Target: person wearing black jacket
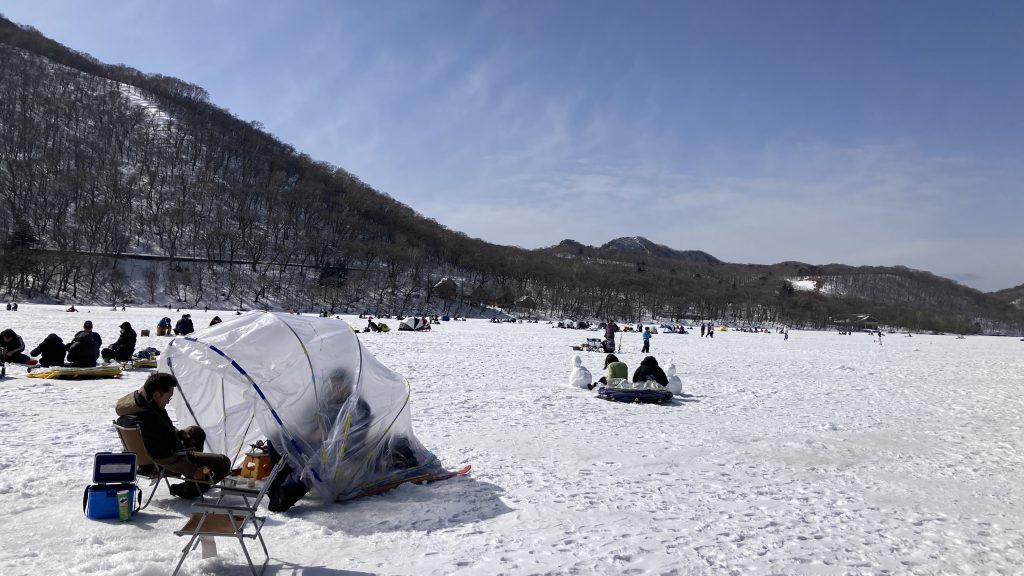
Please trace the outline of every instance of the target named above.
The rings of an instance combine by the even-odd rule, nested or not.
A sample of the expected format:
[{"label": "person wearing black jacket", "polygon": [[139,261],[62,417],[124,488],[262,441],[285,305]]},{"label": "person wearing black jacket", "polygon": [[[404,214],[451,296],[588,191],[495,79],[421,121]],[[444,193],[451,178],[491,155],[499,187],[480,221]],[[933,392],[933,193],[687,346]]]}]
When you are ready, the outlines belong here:
[{"label": "person wearing black jacket", "polygon": [[100,356],[100,351],[102,344],[102,339],[98,333],[92,331],[92,321],[84,321],[83,330],[76,333],[72,340],[67,346],[67,362],[74,367],[95,367],[97,361]]},{"label": "person wearing black jacket", "polygon": [[652,356],[647,356],[640,364],[634,373],[632,378],[632,382],[642,382],[653,379],[659,384],[663,386],[668,386],[668,379],[665,373],[659,365],[656,359]]},{"label": "person wearing black jacket", "polygon": [[83,330],[76,333],[72,340],[73,341],[86,336],[94,341],[97,351],[97,359],[99,350],[102,346],[102,339],[100,335],[93,331],[93,325],[91,321],[88,320],[83,323]]},{"label": "person wearing black jacket", "polygon": [[35,364],[31,360],[28,355],[24,354],[25,347],[23,339],[15,333],[13,329],[8,328],[0,332],[0,348],[3,348],[4,362],[24,364]]},{"label": "person wearing black jacket", "polygon": [[206,435],[200,426],[191,426],[181,430],[175,429],[166,409],[178,384],[177,379],[169,373],[156,373],[149,376],[141,389],[124,396],[117,401],[115,409],[118,425],[129,427],[139,426],[146,450],[158,465],[183,477],[212,483],[200,485],[198,489],[195,484],[188,482],[171,486],[171,494],[182,498],[191,499],[199,496],[230,473],[231,461],[226,455],[202,452]]},{"label": "person wearing black jacket", "polygon": [[60,366],[64,364],[66,349],[65,343],[58,335],[51,333],[45,337],[41,343],[29,353],[33,357],[40,356],[39,365],[43,367]]},{"label": "person wearing black jacket", "polygon": [[174,334],[183,336],[190,334],[195,331],[194,326],[189,314],[185,314],[176,322],[174,329]]},{"label": "person wearing black jacket", "polygon": [[129,322],[123,322],[120,326],[121,331],[119,337],[115,343],[101,351],[101,355],[105,362],[109,362],[114,359],[120,362],[126,362],[130,360],[135,350],[137,338],[137,334]]}]

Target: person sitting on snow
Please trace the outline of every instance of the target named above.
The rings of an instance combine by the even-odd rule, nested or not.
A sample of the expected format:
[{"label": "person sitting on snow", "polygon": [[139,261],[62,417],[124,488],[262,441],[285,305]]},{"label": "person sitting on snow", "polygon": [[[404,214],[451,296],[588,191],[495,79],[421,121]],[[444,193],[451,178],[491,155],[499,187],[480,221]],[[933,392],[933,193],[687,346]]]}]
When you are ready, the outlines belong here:
[{"label": "person sitting on snow", "polygon": [[173,495],[186,499],[194,499],[207,491],[214,484],[230,474],[231,462],[227,455],[202,452],[205,442],[206,434],[200,426],[190,426],[182,430],[175,429],[166,409],[178,384],[177,378],[167,373],[154,373],[148,377],[141,389],[127,394],[118,400],[115,407],[118,425],[128,427],[139,426],[146,450],[160,466],[185,478],[206,482],[198,487],[190,482],[173,485],[169,489]]},{"label": "person sitting on snow", "polygon": [[83,326],[83,330],[76,333],[72,340],[67,346],[67,360],[70,365],[74,367],[95,367],[100,354],[102,339],[98,334],[92,331],[92,321],[86,321]]},{"label": "person sitting on snow", "polygon": [[135,350],[137,338],[136,332],[132,327],[130,323],[126,321],[120,325],[121,332],[117,341],[108,348],[101,350],[101,356],[106,363],[115,360],[121,362],[126,362],[130,360]]},{"label": "person sitting on snow", "polygon": [[604,365],[606,370],[606,375],[601,377],[597,382],[592,384],[589,388],[591,389],[599,384],[606,385],[614,379],[628,379],[628,368],[626,364],[622,362],[613,354],[608,354],[605,359]]},{"label": "person sitting on snow", "polygon": [[66,348],[65,343],[57,334],[51,333],[45,337],[41,343],[29,353],[33,357],[40,356],[39,365],[43,367],[62,366],[65,360]]},{"label": "person sitting on snow", "polygon": [[659,384],[663,386],[668,386],[668,377],[659,365],[656,359],[652,356],[647,356],[641,363],[633,375],[632,382],[644,382],[648,380],[654,380]]},{"label": "person sitting on snow", "polygon": [[222,319],[218,316],[214,316],[209,325],[210,326],[214,326],[222,322]]},{"label": "person sitting on snow", "polygon": [[172,320],[168,317],[163,317],[158,323],[157,331],[157,335],[160,336],[170,335],[172,331]]},{"label": "person sitting on snow", "polygon": [[195,331],[194,326],[189,314],[185,314],[176,322],[174,329],[174,334],[184,336],[192,333]]},{"label": "person sitting on snow", "polygon": [[[381,434],[380,429],[370,429],[373,422],[371,406],[362,398],[357,395],[348,415],[350,419],[346,425],[347,437],[345,444],[348,448],[345,458],[350,467],[353,463],[359,462],[379,470],[389,470],[413,468],[420,465],[407,437],[394,434],[387,443],[387,437],[370,438],[370,432]],[[287,462],[279,472],[267,492],[269,510],[277,512],[286,511],[299,501],[310,488],[299,472],[293,470]],[[336,419],[342,415],[345,407],[355,391],[353,376],[345,369],[337,369],[328,377],[331,384],[329,395],[325,398],[319,411],[324,430],[332,430]],[[282,456],[275,448],[272,442],[268,442],[271,462],[274,466]],[[325,439],[319,431],[307,439],[313,445],[322,443]]]},{"label": "person sitting on snow", "polygon": [[13,329],[8,328],[0,332],[0,348],[3,348],[3,362],[33,365],[37,363],[24,353],[25,347],[23,339],[15,333]]},{"label": "person sitting on snow", "polygon": [[[86,320],[83,325],[83,329],[75,334],[73,340],[82,337],[88,337],[94,342],[98,350],[102,345],[102,339],[100,335],[93,331],[93,324],[90,320]],[[98,357],[98,351],[97,353],[97,359]]]}]

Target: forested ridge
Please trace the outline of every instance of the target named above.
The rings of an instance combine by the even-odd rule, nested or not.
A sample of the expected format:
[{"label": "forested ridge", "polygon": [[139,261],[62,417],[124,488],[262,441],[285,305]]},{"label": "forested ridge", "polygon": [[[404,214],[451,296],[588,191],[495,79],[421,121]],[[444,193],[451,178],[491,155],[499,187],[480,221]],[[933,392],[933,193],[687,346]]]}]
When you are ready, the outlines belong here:
[{"label": "forested ridge", "polygon": [[[790,263],[764,265],[724,263],[701,251],[677,251],[639,238],[595,248],[569,241],[539,251],[493,245],[448,229],[373,188],[349,172],[311,158],[212,103],[204,89],[171,77],[144,73],[122,65],[107,65],[48,39],[35,30],[0,19],[0,292],[19,299],[47,296],[60,301],[125,302],[165,304],[168,300],[196,305],[269,306],[309,310],[328,309],[400,314],[435,312],[482,314],[485,306],[550,317],[639,319],[697,317],[739,322],[776,323],[822,327],[839,314],[865,313],[893,326],[960,332],[1019,332],[1024,326],[1019,300],[982,293],[928,273],[909,269]],[[796,280],[815,280],[817,290],[795,290]]]}]

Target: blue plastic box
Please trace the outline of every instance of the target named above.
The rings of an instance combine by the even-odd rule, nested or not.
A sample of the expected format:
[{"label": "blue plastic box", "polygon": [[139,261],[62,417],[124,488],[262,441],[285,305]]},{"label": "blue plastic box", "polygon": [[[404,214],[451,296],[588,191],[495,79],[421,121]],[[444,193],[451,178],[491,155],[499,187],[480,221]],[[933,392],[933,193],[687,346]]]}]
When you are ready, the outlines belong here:
[{"label": "blue plastic box", "polygon": [[119,518],[118,491],[129,490],[129,500],[132,512],[136,511],[136,502],[139,488],[133,483],[125,483],[123,484],[108,484],[88,486],[86,494],[86,516],[91,519],[106,519]]},{"label": "blue plastic box", "polygon": [[89,519],[106,519],[119,518],[118,491],[128,491],[133,514],[138,508],[137,500],[141,494],[135,482],[137,457],[133,452],[116,453],[102,452],[94,455],[93,485],[86,488],[83,500],[83,510]]}]

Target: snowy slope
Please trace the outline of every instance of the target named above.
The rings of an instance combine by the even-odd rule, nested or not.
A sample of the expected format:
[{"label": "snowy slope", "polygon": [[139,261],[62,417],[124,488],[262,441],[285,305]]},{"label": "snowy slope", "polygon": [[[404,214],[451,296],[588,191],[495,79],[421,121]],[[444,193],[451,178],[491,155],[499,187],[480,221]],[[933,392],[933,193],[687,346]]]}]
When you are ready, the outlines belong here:
[{"label": "snowy slope", "polygon": [[[363,334],[360,338],[378,358],[407,377],[413,388],[412,411],[416,435],[450,467],[473,463],[471,476],[425,486],[410,486],[345,505],[304,502],[286,514],[272,514],[264,532],[272,558],[269,574],[848,574],[1019,573],[1024,561],[1024,341],[988,337],[885,336],[881,346],[871,336],[791,331],[787,342],[779,335],[720,331],[713,340],[674,334],[654,335],[651,349],[663,364],[673,358],[692,397],[676,406],[618,405],[595,399],[593,392],[568,387],[571,348],[591,333],[554,329],[545,324],[495,324],[473,321],[444,323],[430,333]],[[170,574],[185,541],[173,537],[190,508],[161,489],[150,508],[127,524],[86,520],[81,513],[81,491],[89,482],[92,452],[119,448],[111,423],[115,399],[140,385],[148,371],[132,372],[121,380],[71,382],[24,379],[24,368],[8,366],[9,379],[0,382],[0,417],[5,427],[0,457],[0,574]],[[19,312],[0,312],[1,325],[15,328],[32,347],[50,330],[68,338],[88,318],[108,342],[123,319],[151,329],[167,309],[65,313],[60,307],[25,304]],[[202,560],[196,552],[182,569],[185,574],[247,574],[238,546],[221,540],[219,558]],[[639,334],[624,334],[622,358],[633,370],[641,359]],[[597,376],[603,355],[584,354],[585,365]],[[206,325],[215,312],[191,311],[198,327]],[[140,337],[140,347],[167,341]]]}]

